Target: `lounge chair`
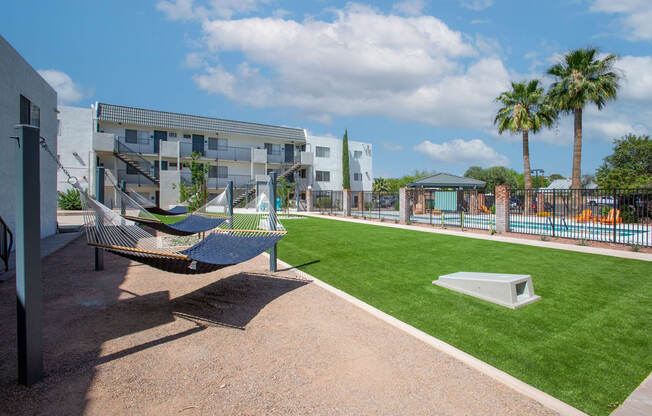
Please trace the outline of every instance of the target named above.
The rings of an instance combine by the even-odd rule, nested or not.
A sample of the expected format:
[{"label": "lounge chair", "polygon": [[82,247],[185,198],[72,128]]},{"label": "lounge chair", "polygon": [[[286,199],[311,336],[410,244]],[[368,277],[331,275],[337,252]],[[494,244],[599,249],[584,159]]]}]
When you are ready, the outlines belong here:
[{"label": "lounge chair", "polygon": [[587,222],[591,221],[592,217],[592,213],[591,209],[586,209],[582,211],[580,215],[575,217],[571,217],[570,219],[575,220],[579,222]]},{"label": "lounge chair", "polygon": [[608,214],[607,218],[602,218],[598,221],[603,224],[614,224],[614,223],[618,224],[622,223],[622,219],[620,216],[620,210],[616,209],[611,209]]}]

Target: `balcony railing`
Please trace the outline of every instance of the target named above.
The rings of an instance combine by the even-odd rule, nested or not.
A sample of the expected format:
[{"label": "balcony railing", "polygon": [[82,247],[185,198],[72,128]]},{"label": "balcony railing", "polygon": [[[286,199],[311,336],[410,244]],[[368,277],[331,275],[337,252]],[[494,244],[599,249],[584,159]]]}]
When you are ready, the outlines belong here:
[{"label": "balcony railing", "polygon": [[[217,178],[211,177],[207,178],[206,186],[210,189],[216,189],[225,188],[229,181],[233,181],[233,186],[236,188],[245,188],[251,181],[250,175],[229,175],[224,178]],[[191,183],[191,174],[189,170],[181,171],[181,181],[188,185]]]},{"label": "balcony railing", "polygon": [[135,152],[142,154],[155,154],[154,149],[154,144],[153,139],[149,138],[140,138],[135,142],[131,141],[127,141],[125,137],[116,135],[115,138],[116,142],[124,145]]},{"label": "balcony railing", "polygon": [[[236,161],[251,162],[251,147],[221,146],[216,149],[208,149],[204,146],[201,150],[204,158],[216,160],[223,160]],[[190,157],[193,151],[193,144],[190,142],[179,142],[180,150],[180,157]]]}]

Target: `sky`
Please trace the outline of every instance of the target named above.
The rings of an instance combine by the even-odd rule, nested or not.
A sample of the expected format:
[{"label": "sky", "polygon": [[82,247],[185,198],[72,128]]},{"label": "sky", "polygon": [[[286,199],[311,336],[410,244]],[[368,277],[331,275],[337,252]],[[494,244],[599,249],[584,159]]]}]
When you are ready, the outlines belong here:
[{"label": "sky", "polygon": [[[19,0],[4,2],[0,14],[0,34],[57,90],[60,104],[87,107],[95,101],[252,122],[305,128],[311,135],[341,137],[348,128],[349,139],[373,143],[374,176],[394,177],[422,170],[462,174],[470,166],[505,166],[523,172],[521,135],[498,134],[492,120],[498,107],[494,99],[514,81],[537,79],[547,86],[554,80],[544,73],[569,50],[589,46],[620,56],[616,66],[622,77],[617,100],[608,103],[601,111],[590,105],[584,112],[583,173],[592,174],[612,150],[612,141],[628,133],[649,134],[652,129],[652,4],[649,0],[504,1],[500,0],[419,0],[362,2],[259,0],[67,0],[55,1]],[[572,116],[563,115],[555,127],[530,136],[531,167],[570,176],[573,138]]]}]

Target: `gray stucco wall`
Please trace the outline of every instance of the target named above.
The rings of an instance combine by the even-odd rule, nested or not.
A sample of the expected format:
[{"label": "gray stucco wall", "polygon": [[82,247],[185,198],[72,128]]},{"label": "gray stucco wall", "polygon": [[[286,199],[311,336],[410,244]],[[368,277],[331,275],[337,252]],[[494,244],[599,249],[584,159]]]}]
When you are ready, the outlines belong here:
[{"label": "gray stucco wall", "polygon": [[[20,55],[4,38],[0,35],[0,199],[0,214],[11,229],[15,231],[15,151],[16,141],[9,138],[14,135],[14,127],[20,122],[20,94],[24,96],[40,108],[40,134],[47,139],[49,147],[56,153],[57,145],[57,96],[54,90]],[[41,150],[40,154],[41,198],[41,238],[56,233],[57,184],[56,164],[45,151]]]},{"label": "gray stucco wall", "polygon": [[[93,117],[91,108],[85,108],[66,106],[59,106],[59,126],[58,153],[61,163],[71,175],[77,177],[82,187],[88,189],[91,176],[90,171],[92,164],[91,158],[95,156],[91,149],[93,130]],[[71,188],[64,173],[59,170],[57,187],[59,191],[64,191]]]}]

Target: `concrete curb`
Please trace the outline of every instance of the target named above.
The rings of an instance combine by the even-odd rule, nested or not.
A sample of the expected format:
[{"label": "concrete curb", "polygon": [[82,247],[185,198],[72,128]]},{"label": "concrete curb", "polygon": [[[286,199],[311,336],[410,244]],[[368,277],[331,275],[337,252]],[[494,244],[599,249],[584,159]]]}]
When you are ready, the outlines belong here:
[{"label": "concrete curb", "polygon": [[[468,366],[522,394],[538,402],[548,408],[564,416],[586,416],[585,413],[542,391],[452,346],[385,313],[362,301],[298,269],[279,259],[278,264],[283,268],[293,271],[298,277],[309,280],[320,287],[347,301],[392,326],[405,332],[444,353],[462,362]],[[263,253],[268,257],[268,253]]]},{"label": "concrete curb", "polygon": [[644,253],[640,253],[618,250],[593,247],[583,246],[577,246],[566,244],[523,239],[495,235],[493,236],[478,234],[471,232],[454,231],[445,229],[429,228],[407,225],[382,222],[372,222],[360,219],[335,216],[323,215],[316,213],[312,213],[302,212],[301,214],[307,216],[349,222],[410,230],[430,233],[441,234],[470,238],[510,243],[548,248],[593,254],[645,261],[652,262],[652,254]]}]

